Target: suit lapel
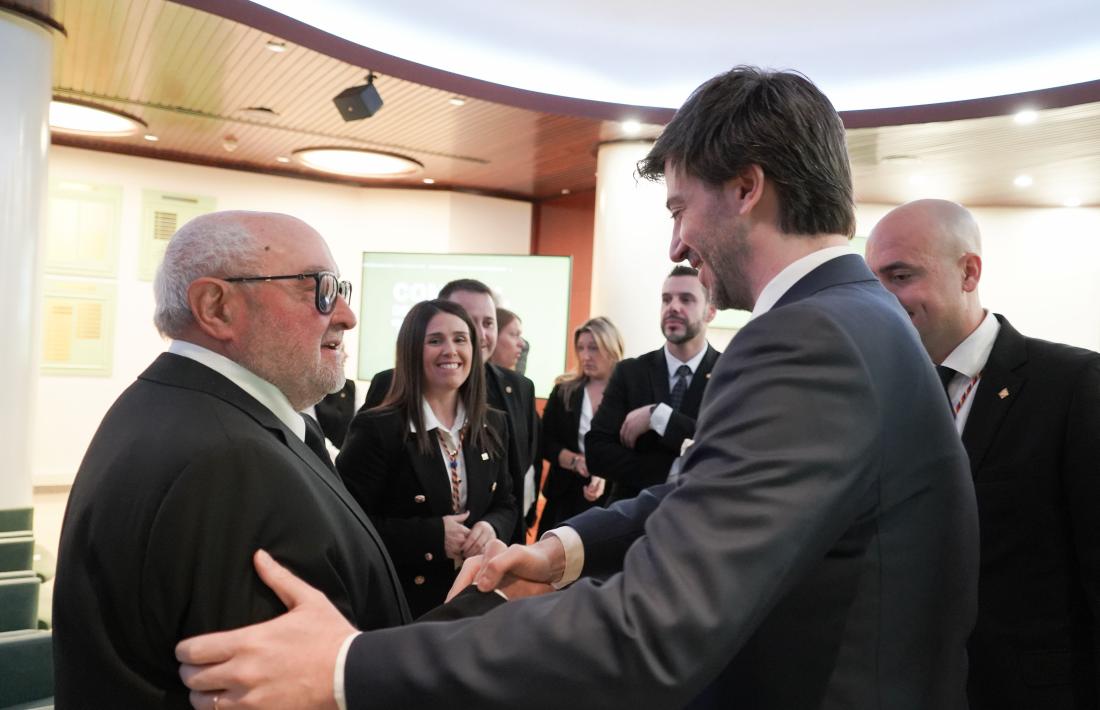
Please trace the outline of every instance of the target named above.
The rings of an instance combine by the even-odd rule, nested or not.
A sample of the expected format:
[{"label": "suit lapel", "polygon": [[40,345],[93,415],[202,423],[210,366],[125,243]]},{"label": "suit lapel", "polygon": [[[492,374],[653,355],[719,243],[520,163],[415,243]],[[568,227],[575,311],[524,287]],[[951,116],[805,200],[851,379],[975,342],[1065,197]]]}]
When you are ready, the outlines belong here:
[{"label": "suit lapel", "polygon": [[651,383],[652,403],[667,402],[670,391],[667,358],[663,348],[650,353],[649,371]]},{"label": "suit lapel", "polygon": [[425,454],[420,451],[415,436],[411,434],[406,438],[405,447],[415,475],[427,497],[430,511],[437,515],[452,515],[452,490],[449,481],[449,468],[438,445],[438,439],[434,430],[429,433],[431,442],[430,453]]},{"label": "suit lapel", "polygon": [[[200,391],[223,400],[241,410],[288,447],[335,494],[362,525],[379,548],[384,550],[385,546],[364,512],[335,473],[322,463],[315,453],[293,433],[265,406],[221,374],[189,358],[169,353],[162,353],[139,378]],[[396,574],[390,565],[391,578],[396,582]]]},{"label": "suit lapel", "polygon": [[1005,319],[998,317],[1002,324],[974,395],[974,400],[963,431],[962,440],[970,459],[972,473],[977,473],[1007,413],[1017,400],[1027,380],[1016,372],[1027,362],[1026,341]]},{"label": "suit lapel", "polygon": [[466,443],[463,448],[464,462],[466,467],[467,485],[467,510],[473,511],[473,517],[481,517],[488,508],[494,481],[491,471],[492,462],[488,457],[488,453],[479,448]]},{"label": "suit lapel", "polygon": [[685,395],[680,411],[689,416],[694,416],[698,413],[711,370],[719,355],[718,351],[708,344],[706,353],[692,377],[691,384]]}]

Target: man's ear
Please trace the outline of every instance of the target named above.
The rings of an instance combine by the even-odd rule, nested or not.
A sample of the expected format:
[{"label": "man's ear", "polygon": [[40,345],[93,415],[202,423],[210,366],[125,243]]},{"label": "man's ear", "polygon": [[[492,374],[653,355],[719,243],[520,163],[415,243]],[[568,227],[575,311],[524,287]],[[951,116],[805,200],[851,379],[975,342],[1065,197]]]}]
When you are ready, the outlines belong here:
[{"label": "man's ear", "polygon": [[738,214],[743,216],[749,213],[763,198],[765,183],[763,168],[756,164],[750,164],[742,170],[740,174],[726,181],[724,186],[727,196],[734,200]]},{"label": "man's ear", "polygon": [[713,302],[708,300],[705,307],[704,316],[704,322],[709,324],[715,317],[717,313],[717,310]]},{"label": "man's ear", "polygon": [[981,256],[975,253],[968,252],[960,258],[960,262],[963,276],[962,287],[964,292],[972,292],[977,289],[980,279],[982,268]]},{"label": "man's ear", "polygon": [[197,326],[203,333],[219,341],[231,340],[236,334],[235,327],[243,306],[240,296],[230,283],[213,277],[202,277],[192,282],[188,289],[188,302]]}]

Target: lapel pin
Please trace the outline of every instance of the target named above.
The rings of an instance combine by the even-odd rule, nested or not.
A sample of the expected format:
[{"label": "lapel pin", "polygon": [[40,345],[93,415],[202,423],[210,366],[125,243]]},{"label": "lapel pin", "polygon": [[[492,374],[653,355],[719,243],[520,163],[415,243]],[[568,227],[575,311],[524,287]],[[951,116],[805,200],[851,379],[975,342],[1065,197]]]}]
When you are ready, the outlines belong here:
[{"label": "lapel pin", "polygon": [[998,392],[998,397],[1003,400],[1009,396],[1009,391],[1007,388],[1003,388],[1002,390]]},{"label": "lapel pin", "polygon": [[511,394],[512,392],[512,387],[509,385],[508,384],[505,388],[506,393]]},{"label": "lapel pin", "polygon": [[709,380],[711,376],[711,373],[707,372],[704,378]]},{"label": "lapel pin", "polygon": [[426,497],[423,495],[416,495],[414,498],[415,503],[423,503],[426,501]]},{"label": "lapel pin", "polygon": [[491,486],[491,492],[495,492],[496,486],[497,488],[497,483],[494,481]]},{"label": "lapel pin", "polygon": [[482,452],[481,455],[481,460],[485,461],[489,460],[489,456],[487,452]]}]

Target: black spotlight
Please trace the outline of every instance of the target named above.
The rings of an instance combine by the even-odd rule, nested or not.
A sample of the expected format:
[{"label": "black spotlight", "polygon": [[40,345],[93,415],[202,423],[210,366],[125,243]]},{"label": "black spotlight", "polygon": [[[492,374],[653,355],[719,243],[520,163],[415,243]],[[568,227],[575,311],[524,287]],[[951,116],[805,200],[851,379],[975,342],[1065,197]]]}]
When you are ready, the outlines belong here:
[{"label": "black spotlight", "polygon": [[383,100],[374,85],[375,76],[372,71],[367,78],[367,84],[346,89],[333,99],[334,103],[345,121],[354,121],[371,117],[380,110],[383,105]]}]

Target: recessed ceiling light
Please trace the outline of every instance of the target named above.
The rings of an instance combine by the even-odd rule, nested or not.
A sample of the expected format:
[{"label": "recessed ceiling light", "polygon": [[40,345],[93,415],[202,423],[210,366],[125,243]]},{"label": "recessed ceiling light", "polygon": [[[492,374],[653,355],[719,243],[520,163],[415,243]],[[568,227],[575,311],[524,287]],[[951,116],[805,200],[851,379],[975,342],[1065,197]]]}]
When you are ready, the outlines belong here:
[{"label": "recessed ceiling light", "polygon": [[274,40],[269,40],[266,44],[266,48],[270,51],[274,53],[283,53],[287,51],[287,47],[285,42],[278,41]]},{"label": "recessed ceiling light", "polygon": [[451,105],[457,107],[462,106],[466,103],[466,99],[458,96],[452,96],[448,101]]},{"label": "recessed ceiling light", "polygon": [[291,159],[290,158],[286,156],[281,155],[276,157],[276,161],[282,163],[289,163]]},{"label": "recessed ceiling light", "polygon": [[147,133],[143,136],[146,141],[155,142],[159,141],[159,138],[156,134]]},{"label": "recessed ceiling light", "polygon": [[435,180],[431,178],[423,178],[422,183],[430,185],[435,183]]},{"label": "recessed ceiling light", "polygon": [[1014,117],[1014,120],[1017,124],[1024,125],[1030,124],[1036,121],[1038,116],[1036,110],[1027,109],[1017,112]]},{"label": "recessed ceiling light", "polygon": [[93,104],[68,99],[56,98],[50,102],[49,113],[49,123],[51,130],[64,133],[110,137],[120,137],[132,135],[145,128],[146,124],[140,119],[122,112]]},{"label": "recessed ceiling light", "polygon": [[624,134],[630,136],[638,135],[641,129],[641,124],[635,120],[626,120],[621,123],[621,128]]},{"label": "recessed ceiling light", "polygon": [[571,190],[567,188],[563,188],[561,191],[562,196],[563,195],[569,195],[571,192]]},{"label": "recessed ceiling light", "polygon": [[400,177],[413,175],[422,169],[424,165],[413,159],[395,154],[362,149],[334,147],[319,147],[299,150],[294,152],[294,157],[305,166],[324,172],[356,177]]},{"label": "recessed ceiling light", "polygon": [[1082,202],[1079,198],[1070,198],[1063,201],[1063,206],[1070,208],[1075,208],[1081,206]]},{"label": "recessed ceiling light", "polygon": [[1013,182],[1015,186],[1019,188],[1023,188],[1030,187],[1034,182],[1032,176],[1025,174],[1021,174],[1016,176]]}]

